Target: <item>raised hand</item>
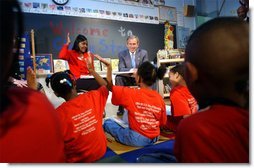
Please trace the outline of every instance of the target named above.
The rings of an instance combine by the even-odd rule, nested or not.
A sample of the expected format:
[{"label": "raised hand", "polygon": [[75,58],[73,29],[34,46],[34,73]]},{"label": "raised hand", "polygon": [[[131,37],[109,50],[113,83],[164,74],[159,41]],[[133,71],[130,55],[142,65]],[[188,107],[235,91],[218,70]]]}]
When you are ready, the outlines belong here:
[{"label": "raised hand", "polygon": [[94,54],[95,57],[107,66],[110,65],[110,61],[109,63],[108,61],[104,59],[100,56],[96,54]]},{"label": "raised hand", "polygon": [[67,34],[67,40],[66,44],[69,45],[71,42],[69,35],[69,31]]},{"label": "raised hand", "polygon": [[86,57],[85,59],[87,66],[87,67],[89,71],[93,70],[92,61],[91,54],[89,50],[88,55],[87,59]]},{"label": "raised hand", "polygon": [[27,86],[32,89],[37,90],[37,86],[38,84],[36,79],[36,75],[32,68],[29,66],[27,69],[26,76],[27,74]]},{"label": "raised hand", "polygon": [[29,87],[27,85],[27,81],[23,80],[20,80],[10,77],[9,80],[18,87],[24,88],[22,87]]}]

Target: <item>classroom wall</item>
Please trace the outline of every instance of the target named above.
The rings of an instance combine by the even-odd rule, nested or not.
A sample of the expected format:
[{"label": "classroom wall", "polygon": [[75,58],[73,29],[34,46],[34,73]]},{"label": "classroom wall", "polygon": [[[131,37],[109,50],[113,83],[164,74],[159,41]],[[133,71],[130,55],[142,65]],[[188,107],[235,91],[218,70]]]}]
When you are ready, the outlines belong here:
[{"label": "classroom wall", "polygon": [[69,45],[69,49],[71,49],[74,43],[75,39],[78,34],[81,34],[87,37],[88,41],[88,50],[95,54],[98,54],[105,58],[117,58],[119,52],[126,48],[126,40],[128,35],[134,34],[139,36],[140,42],[140,47],[146,49],[148,52],[149,60],[152,61],[156,55],[158,50],[164,47],[164,24],[149,24],[132,22],[128,22],[112,20],[100,19],[81,17],[73,17],[57,15],[48,15],[25,13],[25,29],[28,30],[34,29],[35,35],[35,43],[36,53],[53,53],[53,58],[57,58],[60,50],[66,42],[67,33],[70,33],[71,44]]},{"label": "classroom wall", "polygon": [[237,17],[237,9],[240,5],[240,4],[238,0],[196,0],[197,2],[197,26],[198,26],[207,21],[215,17],[226,16],[230,16]]},{"label": "classroom wall", "polygon": [[184,9],[184,5],[196,5],[196,0],[165,0],[165,5],[167,6],[171,6],[176,8],[177,12],[177,25],[180,26],[187,28],[191,29],[189,30],[191,31],[195,29],[196,29],[196,22],[195,15],[192,17],[185,17],[183,14]]},{"label": "classroom wall", "polygon": [[[117,49],[110,53],[110,48],[107,52],[101,48],[97,49],[102,45],[97,41],[101,41],[88,34],[87,36],[91,47],[90,50],[107,57],[115,58],[117,57],[117,53],[120,49],[126,48],[125,44],[125,40],[128,34],[132,33],[140,36],[141,48],[148,50],[149,60],[152,61],[155,59],[157,51],[164,48],[164,37],[163,24],[159,24],[158,16],[159,17],[158,7],[145,6],[127,5],[112,3],[107,3],[103,1],[95,0],[71,0],[63,7],[65,11],[55,10],[42,9],[42,3],[48,4],[52,8],[50,5],[55,4],[50,0],[20,0],[23,6],[23,10],[26,14],[26,29],[32,29],[34,25],[35,32],[36,44],[36,53],[53,53],[53,58],[56,58],[60,49],[66,38],[66,30],[72,29],[71,22],[69,25],[63,22],[63,34],[57,37],[56,33],[45,30],[50,26],[56,29],[61,27],[61,23],[54,18],[58,16],[71,16],[75,21],[77,17],[85,19],[83,26],[87,27],[86,20],[93,18],[96,19],[102,19],[102,27],[106,25],[105,21],[110,19],[109,24],[113,20],[123,21],[126,23],[122,23],[123,27],[116,24],[119,27],[115,27],[119,34],[121,30],[125,30],[125,37],[123,36],[116,37],[116,34],[108,36],[105,40],[109,49],[112,42],[108,37],[113,37],[114,41],[118,45]],[[68,7],[84,7],[86,10],[90,8],[91,10],[98,9],[108,11],[113,11],[137,14],[138,15],[149,16],[148,19],[143,18],[127,18],[115,17],[104,15],[100,15],[92,13],[87,13],[87,11],[81,15],[76,15],[65,10]],[[189,34],[190,30],[195,29],[195,23],[193,18],[187,18],[179,17],[179,24],[182,28],[190,26],[190,28],[180,31],[185,33],[184,37]],[[165,1],[166,5],[176,7],[179,12],[178,16],[182,15],[183,6],[186,2],[182,0],[182,1]],[[45,17],[34,18],[31,14],[45,15]],[[178,37],[177,24],[173,23],[176,29],[174,38]],[[71,33],[71,39],[73,42],[75,38],[75,34]],[[144,30],[142,31],[138,30],[138,26]],[[52,39],[52,37],[56,37],[59,39]],[[192,0],[187,3],[194,2],[194,0]],[[178,39],[174,41],[177,44]],[[142,23],[136,25],[134,23]],[[78,25],[82,25],[80,22]],[[44,46],[43,43],[47,43]],[[68,17],[70,21],[70,17]]]}]

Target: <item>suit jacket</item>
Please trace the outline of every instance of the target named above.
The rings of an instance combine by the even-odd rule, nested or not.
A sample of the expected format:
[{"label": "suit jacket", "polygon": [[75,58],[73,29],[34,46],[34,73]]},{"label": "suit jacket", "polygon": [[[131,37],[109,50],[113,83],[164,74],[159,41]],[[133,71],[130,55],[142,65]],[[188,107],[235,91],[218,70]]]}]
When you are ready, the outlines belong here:
[{"label": "suit jacket", "polygon": [[[119,71],[129,71],[132,67],[131,61],[131,57],[128,49],[122,51],[118,54],[119,62],[119,66],[118,64]],[[139,65],[146,61],[148,61],[148,54],[146,50],[140,49],[138,48],[135,54],[135,59],[136,67],[137,69]]]}]

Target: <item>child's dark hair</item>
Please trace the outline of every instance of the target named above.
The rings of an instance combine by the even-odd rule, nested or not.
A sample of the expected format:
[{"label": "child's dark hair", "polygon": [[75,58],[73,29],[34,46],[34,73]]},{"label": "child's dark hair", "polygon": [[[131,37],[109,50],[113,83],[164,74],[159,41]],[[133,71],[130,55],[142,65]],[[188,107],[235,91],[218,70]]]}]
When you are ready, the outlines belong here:
[{"label": "child's dark hair", "polygon": [[[74,42],[72,50],[74,50],[78,52],[80,51],[79,45],[78,45],[80,42],[87,41],[87,38],[83,35],[79,34],[76,38]],[[87,48],[85,52],[87,52],[88,49]]]},{"label": "child's dark hair", "polygon": [[184,78],[185,78],[184,69],[184,65],[182,64],[178,64],[176,65],[170,69],[170,72],[175,73],[177,72],[178,73]]},{"label": "child's dark hair", "polygon": [[163,79],[164,76],[166,72],[166,68],[165,66],[161,66],[158,68],[154,66],[154,65],[147,61],[143,63],[139,66],[137,73],[142,79],[143,83],[144,83],[149,86],[150,86],[156,82],[157,78],[159,79]]},{"label": "child's dark hair", "polygon": [[[8,88],[8,79],[11,75],[12,76],[18,72],[19,72],[19,63],[18,65],[19,57],[19,51],[21,38],[17,38],[17,40],[15,46],[13,45],[14,41],[15,34],[19,37],[21,37],[23,33],[23,15],[19,2],[16,0],[0,0],[0,86],[1,84],[0,93],[0,112],[4,111],[4,109],[8,106],[10,102],[9,100],[6,92]],[[13,53],[13,47],[16,47],[16,49]],[[8,66],[10,63],[10,67]]]},{"label": "child's dark hair", "polygon": [[72,88],[73,88],[75,83],[75,78],[74,80],[73,76],[69,70],[67,71],[54,73],[52,76],[48,77],[45,79],[47,87],[49,87],[49,83],[50,83],[51,87],[54,92],[58,94],[58,96],[63,97],[71,92]]}]

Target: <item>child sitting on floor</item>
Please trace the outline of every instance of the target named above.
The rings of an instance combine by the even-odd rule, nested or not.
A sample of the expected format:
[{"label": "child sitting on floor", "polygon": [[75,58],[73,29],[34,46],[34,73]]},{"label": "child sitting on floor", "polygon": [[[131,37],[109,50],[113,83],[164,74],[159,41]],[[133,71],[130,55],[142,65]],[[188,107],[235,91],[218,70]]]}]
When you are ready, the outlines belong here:
[{"label": "child sitting on floor", "polygon": [[184,66],[181,64],[179,64],[170,69],[169,76],[169,80],[173,89],[170,92],[171,111],[171,115],[167,115],[167,124],[164,128],[171,131],[176,132],[176,129],[181,120],[186,117],[197,112],[198,108],[197,102],[193,96],[192,96],[187,87],[184,77]]},{"label": "child sitting on floor", "polygon": [[[93,75],[97,82],[102,85],[99,89],[91,91],[78,95],[77,93],[75,80],[73,75],[69,71],[65,72],[58,72],[54,74],[46,79],[47,87],[50,81],[51,87],[56,95],[56,96],[64,98],[66,101],[57,108],[56,110],[59,116],[62,127],[62,131],[64,138],[66,162],[93,162],[101,158],[105,154],[107,146],[106,138],[104,132],[102,125],[103,119],[103,114],[109,92],[107,88],[106,89],[107,82],[96,73],[90,65],[89,71],[91,75]],[[107,66],[107,70],[111,72],[111,67]],[[111,80],[111,76],[107,76],[107,80]]]},{"label": "child sitting on floor", "polygon": [[202,107],[202,113],[201,111],[181,121],[177,130],[174,151],[176,157],[179,162],[204,162],[208,163],[215,162],[234,163],[238,162],[245,163],[249,163],[249,111],[248,109],[249,95],[249,24],[237,18],[229,17],[219,17],[207,22],[194,31],[190,38],[186,47],[186,55],[185,59],[186,71],[186,82],[189,89],[198,102],[200,107]]},{"label": "child sitting on floor", "polygon": [[166,123],[166,115],[165,104],[163,98],[155,91],[150,88],[156,82],[157,78],[162,79],[166,71],[166,67],[161,67],[157,68],[149,62],[143,62],[138,68],[137,72],[135,76],[136,83],[141,87],[139,88],[133,88],[121,86],[113,86],[108,89],[112,90],[112,104],[117,105],[121,105],[128,110],[128,115],[129,127],[125,128],[121,126],[112,119],[108,119],[104,121],[104,130],[110,134],[119,142],[126,145],[135,146],[145,146],[154,144],[159,138],[160,132],[160,126],[165,125]]},{"label": "child sitting on floor", "polygon": [[[199,104],[199,112],[182,120],[178,126],[176,134],[176,138],[174,146],[174,153],[178,162],[183,163],[249,163],[249,24],[237,18],[231,17],[221,17],[210,20],[196,29],[191,36],[186,47],[185,66],[186,81],[188,88]],[[141,162],[149,162],[151,157],[154,162],[172,162],[172,157],[169,153],[166,157],[161,158],[157,153],[156,158],[153,153],[149,156],[142,156],[137,159]]]}]

